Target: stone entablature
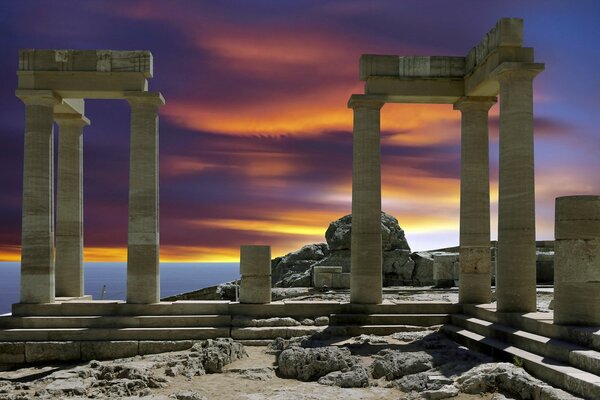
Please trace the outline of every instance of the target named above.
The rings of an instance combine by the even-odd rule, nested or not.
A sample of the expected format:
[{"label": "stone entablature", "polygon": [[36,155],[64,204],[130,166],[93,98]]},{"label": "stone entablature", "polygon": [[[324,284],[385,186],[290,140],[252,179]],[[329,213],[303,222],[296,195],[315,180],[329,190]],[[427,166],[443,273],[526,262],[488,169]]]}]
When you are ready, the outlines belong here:
[{"label": "stone entablature", "polygon": [[19,51],[19,71],[63,71],[96,72],[139,72],[144,74],[148,78],[153,77],[153,59],[150,51],[128,51],[106,50],[83,50],[59,49],[51,50],[23,49]]}]

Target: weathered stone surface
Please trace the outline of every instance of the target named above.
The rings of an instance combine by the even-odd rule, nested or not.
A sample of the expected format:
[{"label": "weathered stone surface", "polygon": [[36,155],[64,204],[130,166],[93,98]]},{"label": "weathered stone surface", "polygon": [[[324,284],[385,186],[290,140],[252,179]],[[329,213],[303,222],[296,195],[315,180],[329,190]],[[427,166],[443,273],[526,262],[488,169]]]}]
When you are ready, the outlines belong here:
[{"label": "weathered stone surface", "polygon": [[360,365],[354,365],[347,371],[334,371],[318,379],[318,383],[331,386],[338,386],[344,388],[366,387],[369,385],[368,374],[366,368]]},{"label": "weathered stone surface", "polygon": [[385,376],[387,380],[393,380],[408,375],[426,371],[432,368],[433,357],[427,353],[422,351],[416,352],[403,352],[386,349],[381,351],[374,356],[375,359],[372,365],[373,372],[372,373],[374,378],[377,379]]},{"label": "weathered stone surface", "polygon": [[193,343],[191,340],[182,340],[180,341],[139,341],[138,354],[143,355],[177,351],[186,350],[192,347]]},{"label": "weathered stone surface", "polygon": [[5,364],[20,364],[25,362],[25,344],[22,342],[0,342],[0,365]]},{"label": "weathered stone surface", "polygon": [[307,349],[294,347],[284,350],[279,354],[278,359],[279,372],[283,377],[294,378],[304,381],[313,381],[330,373],[336,371],[344,371],[357,364],[356,358],[351,355],[348,349],[330,346],[321,348]]},{"label": "weathered stone surface", "polygon": [[177,400],[206,400],[206,397],[199,394],[195,392],[189,391],[182,391],[174,394],[173,397]]},{"label": "weathered stone surface", "polygon": [[325,326],[329,325],[330,319],[329,321],[329,317],[324,316],[320,316],[320,317],[315,318],[314,322],[316,326]]},{"label": "weathered stone surface", "polygon": [[243,345],[229,338],[220,338],[218,339],[211,339],[195,344],[192,348],[192,353],[198,353],[203,362],[204,369],[208,373],[222,372],[224,366],[236,360],[247,356],[246,350],[245,350]]},{"label": "weathered stone surface", "polygon": [[81,359],[86,360],[105,360],[129,357],[134,356],[138,354],[138,341],[106,341],[98,342],[90,341],[90,342],[81,342]]},{"label": "weathered stone surface", "polygon": [[554,388],[528,374],[522,369],[508,363],[490,363],[480,365],[468,371],[461,376],[457,378],[456,383],[461,392],[475,394],[500,391],[519,398],[527,399],[540,398],[538,394],[543,393],[542,399],[562,400],[575,399],[577,398],[559,389]]},{"label": "weathered stone surface", "polygon": [[446,385],[441,388],[436,390],[427,390],[421,393],[423,398],[429,400],[439,400],[454,397],[458,395],[459,391],[455,386],[451,385]]},{"label": "weathered stone surface", "polygon": [[290,326],[299,326],[303,324],[294,319],[290,317],[276,317],[264,319],[256,319],[248,317],[242,316],[234,316],[231,322],[232,326],[239,327],[264,327],[271,326],[275,327]]},{"label": "weathered stone surface", "polygon": [[54,361],[68,361],[79,360],[81,356],[81,348],[79,342],[27,342],[25,345],[25,358],[28,363],[32,363]]},{"label": "weathered stone surface", "polygon": [[75,378],[70,379],[66,379],[56,380],[50,383],[46,388],[48,393],[60,396],[84,395],[89,385],[81,379]]}]

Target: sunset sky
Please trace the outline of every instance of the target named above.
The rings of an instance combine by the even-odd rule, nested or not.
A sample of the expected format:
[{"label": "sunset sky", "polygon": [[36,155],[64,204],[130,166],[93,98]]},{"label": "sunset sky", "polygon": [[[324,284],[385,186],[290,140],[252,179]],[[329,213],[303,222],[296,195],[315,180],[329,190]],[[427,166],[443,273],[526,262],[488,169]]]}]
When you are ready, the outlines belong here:
[{"label": "sunset sky", "polygon": [[[600,194],[600,1],[371,0],[171,1],[19,1],[1,1],[0,7],[0,261],[19,261],[20,243],[24,106],[15,96],[18,48],[151,50],[154,57],[154,76],[149,89],[162,92],[168,104],[161,109],[160,142],[160,212],[162,261],[238,261],[241,244],[270,244],[275,256],[321,240],[329,222],[351,212],[352,111],[345,107],[350,94],[364,92],[357,75],[360,54],[433,55],[464,56],[501,17],[524,17],[524,46],[535,48],[536,61],[546,63],[546,70],[535,79],[536,194],[538,239],[553,239],[554,198],[566,194]],[[448,105],[387,105],[382,110],[382,162],[383,210],[397,217],[413,250],[458,245],[460,149],[460,113]],[[129,107],[125,101],[88,100],[85,111],[93,124],[84,131],[84,197],[86,261],[124,261],[127,241],[129,130]],[[491,143],[492,237],[496,238],[498,106],[490,112]]]}]

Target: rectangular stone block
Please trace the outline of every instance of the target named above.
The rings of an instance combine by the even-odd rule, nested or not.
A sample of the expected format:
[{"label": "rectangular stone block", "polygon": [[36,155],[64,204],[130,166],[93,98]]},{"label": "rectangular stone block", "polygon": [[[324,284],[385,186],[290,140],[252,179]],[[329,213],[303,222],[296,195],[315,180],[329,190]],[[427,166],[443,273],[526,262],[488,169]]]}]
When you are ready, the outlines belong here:
[{"label": "rectangular stone block", "polygon": [[452,254],[434,254],[433,259],[433,275],[434,285],[438,287],[449,287],[454,286],[454,274],[455,264],[458,260],[458,255]]},{"label": "rectangular stone block", "polygon": [[76,361],[81,359],[81,346],[79,342],[66,341],[68,342],[25,342],[25,358],[27,363],[55,362],[58,361]]},{"label": "rectangular stone block", "polygon": [[323,287],[321,286],[333,287],[333,274],[342,273],[342,266],[313,266],[313,285],[316,287]]},{"label": "rectangular stone block", "polygon": [[0,342],[0,364],[20,364],[25,362],[25,342]]},{"label": "rectangular stone block", "polygon": [[332,287],[336,289],[349,289],[350,287],[351,273],[336,273],[332,275]]},{"label": "rectangular stone block", "polygon": [[262,304],[271,302],[271,278],[269,274],[268,276],[242,276],[240,283],[240,295],[239,297],[240,303]]},{"label": "rectangular stone block", "polygon": [[138,351],[139,355],[154,354],[169,352],[182,351],[191,348],[193,344],[193,340],[184,340],[180,341],[140,341]]},{"label": "rectangular stone block", "polygon": [[138,341],[90,341],[81,343],[81,360],[107,360],[131,357],[138,355],[139,349]]}]

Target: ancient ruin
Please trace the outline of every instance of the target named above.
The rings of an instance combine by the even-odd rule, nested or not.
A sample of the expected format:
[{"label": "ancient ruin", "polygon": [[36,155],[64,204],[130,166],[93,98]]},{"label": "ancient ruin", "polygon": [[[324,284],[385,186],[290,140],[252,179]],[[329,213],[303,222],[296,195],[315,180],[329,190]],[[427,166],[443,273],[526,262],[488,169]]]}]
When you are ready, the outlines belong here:
[{"label": "ancient ruin", "polygon": [[[600,397],[600,196],[575,196],[556,199],[556,312],[536,312],[534,163],[533,146],[533,79],[545,66],[535,61],[533,48],[523,47],[523,20],[514,18],[501,19],[465,57],[413,57],[389,55],[363,55],[360,60],[360,79],[365,81],[365,93],[352,95],[347,105],[354,111],[351,256],[350,274],[337,265],[321,266],[312,272],[315,285],[350,286],[350,301],[271,300],[270,246],[245,246],[241,247],[239,301],[160,301],[159,284],[158,167],[158,109],[165,101],[159,92],[148,91],[148,79],[152,77],[152,55],[147,51],[63,50],[23,50],[20,54],[17,95],[26,106],[20,303],[14,304],[12,314],[0,317],[0,365],[91,359],[98,355],[123,357],[187,349],[200,339],[228,337],[251,344],[310,334],[327,335],[391,334],[413,326],[443,325],[440,331],[473,349],[510,359],[516,357],[529,372],[556,386],[590,399]],[[433,278],[440,282],[455,280],[451,270],[459,261],[459,302],[384,300],[382,285],[380,110],[386,103],[451,103],[461,114],[460,259],[439,257]],[[131,106],[130,186],[126,301],[92,299],[84,294],[83,279],[82,131],[90,123],[84,113],[84,98],[125,99]],[[495,305],[492,301],[491,278],[488,112],[498,96],[500,103],[500,173]],[[59,125],[57,205],[54,204],[53,122]]]}]

